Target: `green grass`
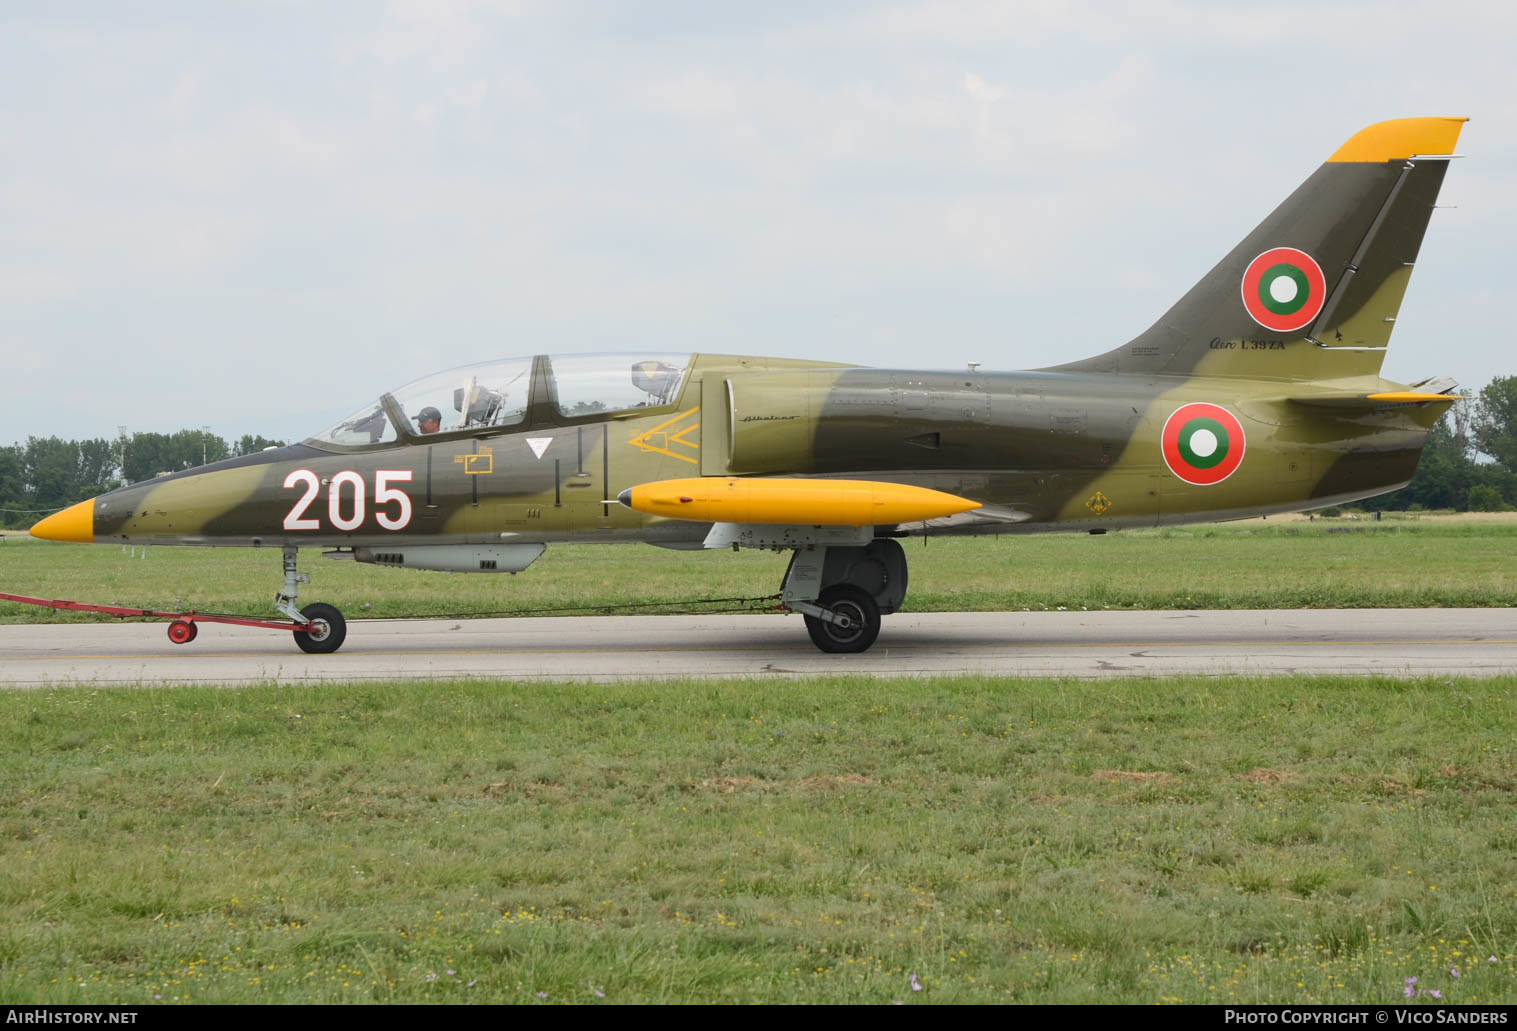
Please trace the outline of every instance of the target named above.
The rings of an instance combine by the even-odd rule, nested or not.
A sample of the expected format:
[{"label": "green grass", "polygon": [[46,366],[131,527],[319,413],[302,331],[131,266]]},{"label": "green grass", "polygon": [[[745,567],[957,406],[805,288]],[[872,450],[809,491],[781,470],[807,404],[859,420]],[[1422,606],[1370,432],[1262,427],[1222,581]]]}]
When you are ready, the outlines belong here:
[{"label": "green grass", "polygon": [[468,682],[237,689],[58,689],[0,694],[8,757],[0,772],[0,1002],[578,1002],[844,1002],[1400,1002],[1407,977],[1457,1003],[1517,1000],[1517,830],[1513,727],[1517,680],[1239,679],[1081,682],[843,679],[564,685]]},{"label": "green grass", "polygon": [[[1266,520],[1112,534],[918,539],[905,542],[910,568],[909,611],[1087,608],[1465,607],[1517,605],[1517,520],[1402,519],[1390,520]],[[378,568],[302,554],[302,568],[314,579],[301,600],[334,603],[352,618],[575,611],[700,610],[699,599],[767,596],[777,593],[788,555],[749,551],[673,552],[638,544],[553,546],[533,567],[518,576],[462,575]],[[266,615],[281,578],[278,550],[150,548],[144,561],[110,545],[69,545],[9,540],[0,547],[0,592],[133,606]],[[0,622],[102,618],[67,614],[0,602]]]}]

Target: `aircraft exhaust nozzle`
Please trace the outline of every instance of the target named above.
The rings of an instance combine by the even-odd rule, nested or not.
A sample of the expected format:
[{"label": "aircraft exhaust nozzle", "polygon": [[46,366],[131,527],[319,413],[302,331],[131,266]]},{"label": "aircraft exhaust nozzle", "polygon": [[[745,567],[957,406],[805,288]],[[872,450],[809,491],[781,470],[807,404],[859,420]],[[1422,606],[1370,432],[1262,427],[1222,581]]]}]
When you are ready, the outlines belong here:
[{"label": "aircraft exhaust nozzle", "polygon": [[831,526],[855,526],[897,524],[944,517],[982,507],[980,503],[952,494],[910,485],[872,481],[780,478],[708,477],[644,483],[621,493],[620,503],[645,514],[702,522]]}]

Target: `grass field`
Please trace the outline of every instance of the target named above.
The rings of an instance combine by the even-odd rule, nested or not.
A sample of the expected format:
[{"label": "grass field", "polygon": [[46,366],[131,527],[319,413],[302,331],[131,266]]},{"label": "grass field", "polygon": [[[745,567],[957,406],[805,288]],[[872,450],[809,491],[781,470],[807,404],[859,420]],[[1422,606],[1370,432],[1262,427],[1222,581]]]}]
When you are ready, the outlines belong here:
[{"label": "grass field", "polygon": [[[456,682],[227,689],[55,689],[0,694],[7,757],[0,774],[0,1003],[349,1002],[1356,1002],[1517,1002],[1517,743],[1512,733],[1517,680],[1239,679],[1067,682],[975,678],[774,680],[576,685]],[[1137,533],[911,542],[911,609],[1517,605],[1514,520],[1269,521]],[[784,555],[670,552],[628,545],[556,548],[514,579],[386,570],[305,558],[315,583],[302,596],[373,616],[613,608],[774,593]],[[264,613],[278,580],[278,552],[153,548],[144,562],[113,548],[10,541],[0,544],[0,591],[126,604]],[[0,621],[58,618],[48,611],[0,603]]]},{"label": "grass field", "polygon": [[439,683],[242,689],[68,689],[0,694],[7,744],[0,842],[0,1002],[687,1002],[1403,1002],[1409,986],[1420,1003],[1517,1000],[1517,825],[1513,679],[1420,682],[1342,679],[1149,681],[830,680],[598,685]]},{"label": "grass field", "polygon": [[[911,570],[907,610],[1089,609],[1517,606],[1517,519],[1509,517],[1422,518],[1373,520],[1275,519],[1112,534],[920,539],[905,542]],[[378,568],[302,554],[302,567],[313,579],[300,598],[335,604],[352,618],[561,611],[698,610],[698,598],[762,598],[777,593],[789,555],[749,551],[675,552],[638,544],[553,546],[532,568],[516,576],[464,575]],[[68,545],[10,539],[0,546],[0,592],[124,605],[266,615],[281,578],[278,550],[151,547],[144,561],[110,545]],[[0,603],[0,622],[101,618]]]}]

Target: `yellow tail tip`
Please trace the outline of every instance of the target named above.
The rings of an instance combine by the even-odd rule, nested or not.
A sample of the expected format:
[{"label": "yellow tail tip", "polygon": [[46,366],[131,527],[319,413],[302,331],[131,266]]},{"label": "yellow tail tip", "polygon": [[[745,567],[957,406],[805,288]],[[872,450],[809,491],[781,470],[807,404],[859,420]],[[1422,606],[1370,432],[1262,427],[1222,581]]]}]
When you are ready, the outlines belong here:
[{"label": "yellow tail tip", "polygon": [[1463,125],[1468,119],[1464,117],[1423,117],[1391,120],[1374,124],[1361,130],[1348,140],[1329,158],[1328,162],[1382,162],[1407,158],[1417,155],[1448,155],[1452,153]]},{"label": "yellow tail tip", "polygon": [[90,543],[94,541],[94,498],[79,503],[45,518],[31,527],[30,534],[35,538],[64,542]]}]

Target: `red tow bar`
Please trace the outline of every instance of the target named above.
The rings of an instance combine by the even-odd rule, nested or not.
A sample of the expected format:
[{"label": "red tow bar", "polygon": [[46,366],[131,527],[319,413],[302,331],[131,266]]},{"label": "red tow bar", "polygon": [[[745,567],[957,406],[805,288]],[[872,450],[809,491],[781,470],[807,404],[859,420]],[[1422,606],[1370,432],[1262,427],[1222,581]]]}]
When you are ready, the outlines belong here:
[{"label": "red tow bar", "polygon": [[273,620],[223,614],[199,613],[194,611],[178,612],[93,604],[64,600],[49,600],[0,592],[0,600],[45,607],[60,610],[92,612],[123,618],[142,617],[171,620],[167,629],[169,639],[176,644],[188,644],[198,636],[197,622],[209,622],[285,631],[312,632],[312,623],[298,623],[287,620]]}]

